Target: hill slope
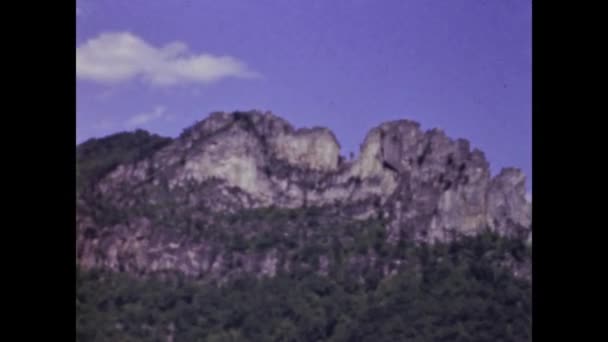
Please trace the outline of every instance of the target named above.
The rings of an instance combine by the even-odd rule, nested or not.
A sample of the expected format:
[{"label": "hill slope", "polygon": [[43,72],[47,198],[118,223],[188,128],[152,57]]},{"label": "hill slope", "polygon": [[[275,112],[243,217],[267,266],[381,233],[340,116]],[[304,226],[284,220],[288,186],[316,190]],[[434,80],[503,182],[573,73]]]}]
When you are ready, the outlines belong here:
[{"label": "hill slope", "polygon": [[525,199],[524,174],[509,167],[492,178],[483,152],[471,149],[465,139],[452,140],[439,130],[421,131],[417,123],[405,120],[384,123],[368,132],[357,160],[348,161],[340,155],[340,146],[333,133],[326,128],[296,129],[284,120],[267,112],[215,113],[186,130],[177,139],[163,138],[141,131],[92,140],[78,146],[77,236],[78,340],[343,341],[392,340],[447,341],[530,340],[531,206]]},{"label": "hill slope", "polygon": [[[396,244],[400,240],[424,242],[448,241],[459,235],[474,235],[487,230],[506,236],[527,239],[531,236],[530,204],[525,200],[524,177],[517,169],[506,169],[492,179],[482,151],[469,151],[469,143],[461,139],[453,141],[437,130],[421,132],[418,125],[409,121],[389,122],[371,130],[362,146],[360,158],[348,163],[339,156],[339,145],[331,132],[323,128],[294,130],[286,121],[267,113],[249,112],[245,113],[216,113],[187,130],[176,140],[145,141],[141,150],[151,152],[117,166],[79,194],[77,217],[78,226],[78,263],[85,267],[104,267],[142,273],[178,269],[196,276],[213,275],[213,269],[224,268],[213,264],[227,242],[217,240],[215,234],[238,235],[242,238],[259,236],[262,225],[254,225],[245,221],[235,226],[226,215],[248,210],[271,208],[297,211],[303,208],[313,208],[345,224],[355,220],[380,220],[385,232],[386,244]],[[273,249],[269,248],[261,258],[272,258]],[[105,156],[99,153],[93,160],[104,160]],[[95,162],[80,160],[86,166]],[[286,227],[284,234],[292,234]]]}]

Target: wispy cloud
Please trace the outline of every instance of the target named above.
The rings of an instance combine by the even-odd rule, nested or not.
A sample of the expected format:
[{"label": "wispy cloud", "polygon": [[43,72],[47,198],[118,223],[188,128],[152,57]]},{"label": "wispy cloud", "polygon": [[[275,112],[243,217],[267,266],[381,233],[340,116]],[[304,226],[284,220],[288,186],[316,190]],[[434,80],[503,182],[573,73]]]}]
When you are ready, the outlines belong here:
[{"label": "wispy cloud", "polygon": [[95,99],[101,101],[106,100],[110,98],[116,94],[116,89],[114,88],[107,88],[103,90],[95,95]]},{"label": "wispy cloud", "polygon": [[84,14],[83,7],[83,5],[87,5],[83,3],[85,1],[83,0],[77,0],[76,7],[76,16],[79,17]]},{"label": "wispy cloud", "polygon": [[126,32],[119,33],[104,33],[86,42],[77,48],[76,55],[77,78],[102,83],[115,83],[127,81],[138,78],[151,85],[166,86],[188,83],[201,83],[206,84],[216,82],[226,78],[255,78],[261,75],[251,70],[241,61],[231,56],[216,56],[204,53],[198,54],[191,53],[185,43],[177,41],[160,47],[155,47],[136,35]]},{"label": "wispy cloud", "polygon": [[531,192],[527,192],[525,198],[526,196],[526,200],[531,203],[532,201],[532,194]]},{"label": "wispy cloud", "polygon": [[106,120],[103,120],[96,122],[93,126],[96,130],[101,131],[103,131],[114,128],[115,124],[113,122]]},{"label": "wispy cloud", "polygon": [[166,107],[162,106],[156,106],[151,112],[143,113],[134,116],[125,122],[125,126],[129,128],[140,127],[151,122],[156,120],[163,119],[167,120],[171,118],[171,115],[167,112]]}]

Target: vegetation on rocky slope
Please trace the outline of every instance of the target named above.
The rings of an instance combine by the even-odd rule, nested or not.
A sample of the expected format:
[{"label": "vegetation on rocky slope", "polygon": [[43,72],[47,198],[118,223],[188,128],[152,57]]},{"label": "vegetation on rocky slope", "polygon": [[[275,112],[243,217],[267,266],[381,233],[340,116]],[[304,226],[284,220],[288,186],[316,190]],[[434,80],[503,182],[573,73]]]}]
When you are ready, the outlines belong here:
[{"label": "vegetation on rocky slope", "polygon": [[[153,154],[173,141],[142,131],[89,140],[77,147],[77,225],[77,341],[88,341],[529,341],[531,337],[531,250],[524,240],[490,230],[433,244],[415,243],[406,229],[400,229],[395,239],[389,239],[388,221],[373,195],[351,202],[320,206],[305,205],[293,209],[273,207],[210,212],[208,202],[220,202],[219,189],[227,191],[227,199],[243,195],[238,188],[218,186],[223,180],[211,179],[170,189],[168,175],[160,159],[158,168],[145,166],[143,180],[108,194],[99,190],[100,180],[121,165],[153,160]],[[273,161],[274,174],[297,175],[297,171],[314,180],[315,174]],[[365,220],[354,220],[359,207],[372,208],[373,215]],[[175,167],[181,167],[183,157],[168,148],[160,152],[178,161]],[[432,213],[433,201],[422,203],[410,201],[407,206],[422,206]],[[411,196],[417,188],[405,187],[403,193]],[[126,178],[136,169],[120,168]],[[512,189],[508,183],[499,189]]]},{"label": "vegetation on rocky slope", "polygon": [[509,270],[495,266],[501,252],[516,251],[523,257],[529,252],[524,245],[489,234],[433,246],[405,247],[408,254],[419,261],[416,267],[406,268],[394,276],[383,279],[372,269],[360,278],[342,268],[337,268],[327,277],[302,268],[289,273],[282,272],[273,278],[245,276],[219,286],[202,284],[176,273],[171,276],[137,278],[124,273],[114,273],[95,270],[77,271],[77,341],[166,341],[170,335],[173,341],[465,341],[529,341],[531,337],[531,284],[527,281],[515,278]]},{"label": "vegetation on rocky slope", "polygon": [[97,181],[113,169],[119,165],[134,162],[149,156],[154,152],[170,143],[173,139],[158,136],[143,130],[137,130],[134,132],[124,132],[115,134],[99,139],[90,139],[78,145],[76,150],[77,182],[77,190],[80,192]]}]

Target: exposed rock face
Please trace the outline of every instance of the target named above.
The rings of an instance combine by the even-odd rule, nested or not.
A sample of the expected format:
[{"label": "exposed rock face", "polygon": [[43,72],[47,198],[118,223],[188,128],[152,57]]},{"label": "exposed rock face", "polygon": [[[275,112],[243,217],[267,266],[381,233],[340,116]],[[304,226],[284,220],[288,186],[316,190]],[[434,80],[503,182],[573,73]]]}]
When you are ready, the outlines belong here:
[{"label": "exposed rock face", "polygon": [[295,166],[307,169],[322,171],[335,171],[338,166],[340,147],[335,137],[332,132],[325,128],[317,128],[309,130],[302,129],[293,133],[281,134],[272,139],[272,148],[276,153],[278,158],[282,159]]},{"label": "exposed rock face", "polygon": [[[496,177],[491,178],[488,163],[480,150],[470,150],[469,142],[463,139],[452,140],[439,130],[422,131],[419,124],[406,120],[387,122],[371,130],[366,137],[357,160],[347,162],[339,155],[340,147],[333,133],[325,128],[295,130],[288,122],[269,113],[249,112],[245,113],[215,113],[185,131],[179,138],[150,157],[135,164],[121,165],[97,184],[97,195],[125,210],[140,205],[143,198],[150,205],[162,206],[163,201],[169,200],[181,207],[193,209],[203,214],[207,211],[219,212],[273,206],[289,208],[334,205],[347,208],[352,218],[359,219],[375,216],[386,218],[389,242],[401,237],[428,242],[449,240],[456,233],[472,235],[488,228],[504,235],[528,237],[531,233],[531,205],[525,198],[525,178],[521,171],[511,168],[502,170]],[[105,255],[103,263],[118,268],[120,256],[130,250],[141,250],[145,239],[145,249],[162,248],[150,238],[140,239],[137,234],[148,237],[153,230],[143,216],[143,221],[131,222],[131,228],[116,228],[117,234],[125,233],[122,239],[101,249]],[[223,261],[221,256],[211,260],[201,246],[185,248],[176,241],[176,252],[158,258],[150,268],[198,269],[213,273]],[[94,224],[84,213],[79,212],[79,246],[81,264],[91,266],[99,262],[96,258],[98,238],[85,237],[83,229]],[[276,259],[267,254],[262,261],[263,272],[270,274],[276,273]]]},{"label": "exposed rock face", "polygon": [[488,216],[492,218],[492,221],[487,223],[490,227],[498,231],[504,231],[513,228],[525,229],[531,225],[531,206],[525,197],[526,196],[525,183],[525,177],[519,170],[511,168],[505,168],[491,182],[488,189],[487,206]]}]

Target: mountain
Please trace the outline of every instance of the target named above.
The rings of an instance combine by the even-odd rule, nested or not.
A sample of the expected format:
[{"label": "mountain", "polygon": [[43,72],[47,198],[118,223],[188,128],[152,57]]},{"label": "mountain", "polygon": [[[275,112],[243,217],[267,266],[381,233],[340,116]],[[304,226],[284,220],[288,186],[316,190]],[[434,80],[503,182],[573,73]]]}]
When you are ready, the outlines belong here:
[{"label": "mountain", "polygon": [[[504,235],[528,239],[531,235],[531,209],[525,198],[525,176],[519,171],[508,167],[491,179],[488,164],[481,150],[471,150],[465,139],[452,140],[439,130],[421,131],[417,123],[405,120],[384,123],[367,133],[358,159],[349,162],[340,156],[340,147],[333,133],[325,128],[295,129],[286,121],[271,114],[254,112],[214,113],[204,120],[185,130],[179,138],[171,141],[137,132],[131,142],[123,134],[108,138],[101,145],[121,144],[123,159],[112,163],[112,152],[106,154],[87,151],[94,142],[90,141],[78,147],[80,169],[89,173],[90,163],[81,161],[91,155],[101,166],[90,191],[80,194],[78,209],[78,262],[85,267],[99,266],[140,272],[179,269],[201,277],[213,272],[206,244],[177,232],[203,230],[230,213],[267,208],[283,209],[316,208],[334,219],[356,220],[377,219],[384,221],[388,243],[395,243],[400,239],[425,242],[447,241],[456,235],[472,235],[488,230]],[[237,228],[242,236],[255,235],[258,227],[249,227],[246,221]]]},{"label": "mountain", "polygon": [[[450,139],[440,130],[421,131],[419,124],[408,120],[386,122],[368,131],[357,160],[348,160],[340,154],[340,146],[332,131],[320,127],[296,129],[286,121],[268,112],[215,113],[185,130],[177,139],[163,138],[143,131],[124,133],[85,142],[77,147],[77,266],[80,296],[76,301],[82,316],[80,340],[93,340],[95,326],[113,326],[105,336],[123,336],[108,315],[122,315],[126,295],[158,318],[122,318],[122,322],[139,322],[131,334],[161,334],[180,340],[195,340],[203,334],[209,340],[384,340],[417,336],[425,340],[496,340],[496,336],[510,334],[505,340],[525,340],[529,335],[529,289],[531,278],[531,204],[525,199],[525,175],[515,168],[506,168],[493,178],[483,152],[471,148],[467,139]],[[277,318],[277,312],[255,309],[254,300],[240,300],[249,311],[232,310],[240,319],[218,318],[216,323],[184,323],[185,306],[168,319],[160,302],[131,293],[136,289],[163,298],[185,299],[188,305],[201,308],[204,303],[192,304],[192,299],[202,287],[212,299],[222,290],[227,296],[253,294],[266,298],[272,295],[324,296],[331,291],[327,306],[345,299],[351,309],[319,308],[326,318],[298,331],[296,318],[269,323],[264,334],[244,323],[246,312]],[[418,320],[411,317],[421,315],[423,331],[413,325],[398,333],[395,326],[373,337],[364,329],[378,328],[374,312],[385,312],[381,322],[397,317],[406,325]],[[438,297],[448,306],[455,300],[453,311],[439,311]],[[491,312],[480,316],[468,311],[486,305]],[[420,303],[402,308],[401,294]],[[434,331],[429,317],[441,318],[441,330]],[[239,299],[227,299],[222,305],[235,306]],[[339,323],[339,312],[351,321]],[[487,327],[489,318],[500,327]],[[176,320],[184,331],[176,333]],[[358,321],[362,324],[358,330],[351,325]],[[163,323],[145,322],[159,318]],[[178,298],[175,293],[190,293]]]}]

